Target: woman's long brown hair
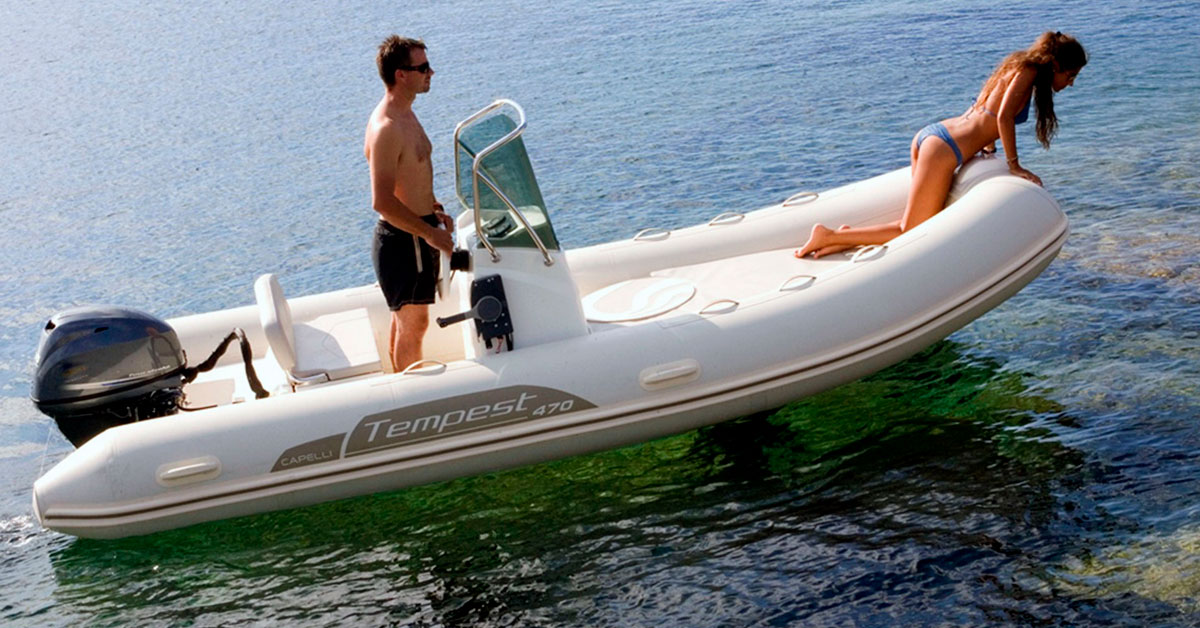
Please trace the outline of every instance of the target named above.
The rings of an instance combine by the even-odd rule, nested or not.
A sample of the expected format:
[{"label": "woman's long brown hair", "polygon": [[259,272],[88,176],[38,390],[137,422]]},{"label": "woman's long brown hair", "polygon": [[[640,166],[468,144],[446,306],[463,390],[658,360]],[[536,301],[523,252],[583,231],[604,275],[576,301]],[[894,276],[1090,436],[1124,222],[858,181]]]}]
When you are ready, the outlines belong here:
[{"label": "woman's long brown hair", "polygon": [[987,95],[1015,71],[1026,68],[1036,69],[1033,98],[1037,112],[1036,130],[1038,141],[1047,149],[1057,130],[1058,122],[1054,112],[1052,83],[1055,71],[1073,71],[1084,67],[1088,60],[1082,45],[1074,38],[1060,32],[1046,31],[1027,49],[1014,52],[1007,56],[996,68],[985,83],[982,92]]}]

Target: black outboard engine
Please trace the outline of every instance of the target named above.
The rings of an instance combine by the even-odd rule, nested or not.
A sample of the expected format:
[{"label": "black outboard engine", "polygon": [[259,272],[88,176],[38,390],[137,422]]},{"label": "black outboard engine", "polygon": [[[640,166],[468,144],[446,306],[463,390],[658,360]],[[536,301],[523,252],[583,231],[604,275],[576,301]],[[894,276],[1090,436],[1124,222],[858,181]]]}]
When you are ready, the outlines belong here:
[{"label": "black outboard engine", "polygon": [[77,447],[109,427],[173,414],[178,411],[185,374],[186,359],[175,331],[168,323],[144,312],[122,307],[87,307],[68,310],[54,315],[46,324],[36,356],[36,374],[31,397],[40,411],[54,418],[61,432]]}]

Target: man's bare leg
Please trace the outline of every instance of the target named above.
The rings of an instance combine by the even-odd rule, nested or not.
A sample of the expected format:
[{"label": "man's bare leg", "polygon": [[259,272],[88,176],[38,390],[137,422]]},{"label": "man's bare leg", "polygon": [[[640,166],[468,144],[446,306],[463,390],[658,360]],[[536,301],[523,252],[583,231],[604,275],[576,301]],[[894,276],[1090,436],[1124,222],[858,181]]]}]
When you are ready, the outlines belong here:
[{"label": "man's bare leg", "polygon": [[423,338],[428,326],[428,305],[407,304],[399,310],[392,312],[390,335],[391,361],[395,372],[401,372],[404,368],[421,359],[423,347]]}]

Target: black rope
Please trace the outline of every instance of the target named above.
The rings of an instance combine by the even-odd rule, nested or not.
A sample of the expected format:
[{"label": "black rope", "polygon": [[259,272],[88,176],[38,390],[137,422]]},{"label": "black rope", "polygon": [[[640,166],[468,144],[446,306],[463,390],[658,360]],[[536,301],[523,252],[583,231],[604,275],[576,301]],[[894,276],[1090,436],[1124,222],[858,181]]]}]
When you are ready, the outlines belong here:
[{"label": "black rope", "polygon": [[183,384],[191,383],[200,373],[206,372],[214,368],[217,362],[227,349],[231,342],[235,339],[239,340],[240,348],[248,382],[257,399],[268,397],[269,393],[265,390],[257,376],[252,363],[252,350],[249,342],[241,328],[236,328],[228,335],[224,339],[207,359],[197,366],[185,368],[183,372]]}]

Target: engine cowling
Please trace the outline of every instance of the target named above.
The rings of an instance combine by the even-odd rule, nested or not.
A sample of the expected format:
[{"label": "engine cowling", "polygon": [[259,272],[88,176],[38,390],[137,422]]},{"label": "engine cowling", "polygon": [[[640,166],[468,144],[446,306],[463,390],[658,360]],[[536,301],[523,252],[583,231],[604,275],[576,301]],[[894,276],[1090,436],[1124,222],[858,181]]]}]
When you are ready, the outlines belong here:
[{"label": "engine cowling", "polygon": [[109,427],[172,414],[178,411],[186,359],[175,330],[166,322],[145,312],[123,307],[84,307],[64,311],[52,316],[45,326],[36,356],[35,379],[30,396],[38,409],[55,420],[61,432],[77,447]]}]

